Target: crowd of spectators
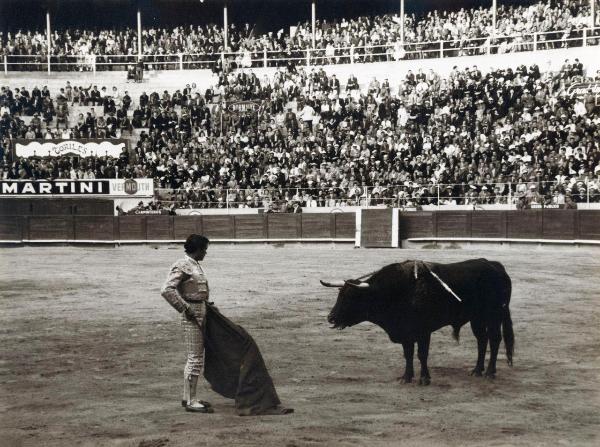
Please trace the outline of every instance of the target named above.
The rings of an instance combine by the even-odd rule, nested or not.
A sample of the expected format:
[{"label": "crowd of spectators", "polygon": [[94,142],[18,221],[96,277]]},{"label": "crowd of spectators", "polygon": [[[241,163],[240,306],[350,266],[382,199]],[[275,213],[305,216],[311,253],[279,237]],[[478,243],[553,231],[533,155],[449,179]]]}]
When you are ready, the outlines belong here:
[{"label": "crowd of spectators", "polygon": [[[152,28],[142,30],[142,52],[147,63],[162,69],[179,68],[179,54],[185,54],[184,65],[191,68],[208,66],[222,70],[220,52],[227,51],[236,55],[228,58],[228,64],[248,67],[263,63],[263,51],[274,52],[269,58],[271,64],[284,65],[293,59],[298,62],[306,57],[305,50],[316,48],[311,57],[319,63],[364,62],[420,57],[439,57],[440,48],[439,41],[446,41],[446,49],[454,55],[482,54],[491,43],[499,45],[494,51],[499,53],[530,49],[534,41],[533,33],[542,33],[535,40],[540,49],[569,46],[568,37],[582,37],[581,29],[590,26],[590,9],[588,0],[554,0],[538,2],[527,6],[498,5],[496,29],[493,25],[491,8],[461,9],[457,11],[430,11],[420,16],[406,14],[404,24],[404,41],[398,15],[364,16],[349,20],[317,21],[314,45],[310,21],[301,23],[289,30],[259,34],[248,24],[241,26],[229,25],[227,49],[225,46],[222,27],[217,25],[190,25],[171,28]],[[51,62],[55,70],[90,69],[95,63],[100,70],[110,64],[126,64],[135,62],[138,51],[137,30],[129,28],[122,30],[62,30],[52,32]],[[36,69],[32,62],[39,62],[38,69],[45,69],[48,51],[45,33],[37,31],[0,32],[0,55],[29,57],[24,59],[12,58],[8,61],[11,69]]]},{"label": "crowd of spectators", "polygon": [[[600,116],[594,93],[588,92],[583,98],[568,95],[568,86],[585,78],[584,66],[578,60],[565,62],[560,72],[542,74],[536,65],[482,72],[475,66],[460,70],[457,66],[445,79],[432,71],[408,72],[403,82],[393,87],[385,78],[360,86],[353,76],[343,82],[319,69],[279,69],[273,78],[260,79],[251,72],[222,73],[215,87],[200,92],[192,84],[179,91],[144,94],[127,105],[132,110],[131,124],[142,132],[130,151],[124,151],[119,158],[103,157],[24,158],[12,160],[3,148],[0,178],[154,178],[165,203],[182,207],[252,207],[284,209],[296,202],[302,206],[387,205],[414,207],[431,204],[490,204],[514,202],[519,206],[554,206],[600,200]],[[32,138],[31,128],[20,115],[32,112],[28,104],[19,111],[17,95],[6,87],[1,90],[0,140],[4,149],[13,137]],[[89,127],[113,112],[105,107],[116,98],[120,108],[126,95],[113,88],[112,93],[94,94],[89,103],[98,107],[99,116]],[[29,101],[53,102],[48,90],[33,89]],[[75,102],[72,88],[69,96],[65,88],[54,97],[55,103]],[[223,98],[232,102],[239,107],[221,107]],[[600,72],[588,76],[600,82]]]},{"label": "crowd of spectators", "polygon": [[[72,86],[68,80],[66,84],[53,98],[46,85],[40,89],[36,86],[30,91],[25,87],[11,89],[7,87],[0,87],[0,137],[11,135],[16,138],[35,139],[75,139],[114,138],[127,131],[131,132],[133,128],[128,111],[133,101],[126,90],[122,94],[116,86],[109,91],[104,87],[93,86],[83,87]],[[82,112],[72,120],[70,116],[70,107],[76,103],[84,106],[98,106],[98,111],[93,107],[84,116]],[[31,117],[26,124],[24,116]],[[69,127],[69,123],[75,124]]]},{"label": "crowd of spectators", "polygon": [[[340,51],[340,48],[354,47],[353,62],[401,59],[407,57],[438,57],[440,50],[439,41],[447,41],[445,49],[456,49],[451,55],[469,55],[486,53],[488,43],[500,43],[496,52],[502,53],[530,49],[534,33],[543,33],[538,36],[538,48],[543,49],[567,46],[567,38],[578,35],[579,30],[590,25],[590,14],[589,3],[585,0],[559,0],[552,2],[539,2],[528,6],[510,5],[498,5],[496,28],[493,27],[492,9],[488,8],[461,9],[457,11],[439,10],[430,11],[421,16],[411,14],[405,15],[403,41],[400,18],[396,15],[385,15],[330,22],[317,21],[314,47],[325,50],[312,56],[328,63],[349,62],[349,51]],[[241,47],[256,51],[263,49],[284,51],[313,48],[311,23],[305,21],[296,27],[293,34],[278,39],[268,38],[247,42]],[[554,31],[558,33],[549,35],[545,34]],[[551,44],[546,40],[557,40]]]}]

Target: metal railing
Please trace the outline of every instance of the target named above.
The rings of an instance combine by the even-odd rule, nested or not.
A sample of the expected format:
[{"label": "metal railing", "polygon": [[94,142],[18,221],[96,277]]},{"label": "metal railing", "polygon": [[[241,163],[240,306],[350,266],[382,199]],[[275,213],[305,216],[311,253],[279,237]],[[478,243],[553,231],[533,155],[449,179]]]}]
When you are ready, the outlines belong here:
[{"label": "metal railing", "polygon": [[582,188],[575,186],[574,191],[566,191],[571,187],[557,181],[541,181],[474,184],[408,184],[364,187],[356,186],[347,188],[335,187],[319,188],[267,187],[255,189],[223,188],[214,189],[202,188],[156,188],[155,198],[164,204],[187,208],[259,208],[279,210],[288,206],[296,201],[307,207],[383,206],[405,208],[418,208],[424,205],[442,206],[447,205],[468,205],[475,209],[482,205],[511,205],[524,208],[560,208],[570,201],[574,203],[600,203],[600,179],[596,180],[596,188],[589,188],[593,184],[593,179],[587,179]]},{"label": "metal railing", "polygon": [[[570,48],[600,45],[600,27],[555,31],[505,36],[489,36],[467,39],[420,42],[395,42],[384,45],[352,46],[309,49],[273,50],[225,52],[208,54],[194,53],[160,54],[144,54],[143,59],[146,69],[157,70],[211,69],[219,65],[240,68],[279,67],[290,65],[300,65],[311,66],[337,64],[352,64],[391,61],[499,54],[562,48]],[[67,55],[63,56],[38,54],[40,55],[3,55],[3,68],[5,73],[16,71],[45,71],[49,72],[64,71],[126,71],[128,66],[138,61],[138,55]]]}]

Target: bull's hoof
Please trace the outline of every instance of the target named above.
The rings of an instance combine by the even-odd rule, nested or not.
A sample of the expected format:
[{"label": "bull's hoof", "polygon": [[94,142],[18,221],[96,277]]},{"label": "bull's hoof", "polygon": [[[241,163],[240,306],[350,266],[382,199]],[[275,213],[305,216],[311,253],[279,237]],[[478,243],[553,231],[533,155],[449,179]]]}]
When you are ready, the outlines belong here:
[{"label": "bull's hoof", "polygon": [[481,369],[477,368],[475,368],[471,371],[470,375],[473,376],[478,377],[482,377],[483,373]]},{"label": "bull's hoof", "polygon": [[485,378],[491,380],[495,379],[496,375],[496,373],[494,372],[486,371],[485,374]]},{"label": "bull's hoof", "polygon": [[405,374],[402,376],[398,377],[398,379],[397,380],[404,384],[406,384],[411,383],[414,376],[413,376]]},{"label": "bull's hoof", "polygon": [[430,377],[421,377],[419,380],[419,385],[423,386],[427,386],[430,385],[431,381]]}]

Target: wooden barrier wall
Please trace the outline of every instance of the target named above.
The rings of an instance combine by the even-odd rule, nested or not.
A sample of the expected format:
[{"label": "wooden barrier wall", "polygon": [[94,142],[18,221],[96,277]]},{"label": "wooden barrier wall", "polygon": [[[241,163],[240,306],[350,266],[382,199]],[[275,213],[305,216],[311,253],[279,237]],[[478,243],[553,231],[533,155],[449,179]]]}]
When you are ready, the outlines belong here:
[{"label": "wooden barrier wall", "polygon": [[361,247],[390,247],[392,238],[392,213],[396,211],[390,208],[391,209],[368,209],[362,210],[361,227],[361,239],[360,243]]},{"label": "wooden barrier wall", "polygon": [[399,219],[399,239],[436,237],[441,238],[497,238],[520,239],[576,240],[600,240],[600,210],[526,210],[522,211],[479,211],[401,212]]},{"label": "wooden barrier wall", "polygon": [[196,216],[129,215],[121,216],[88,216],[84,215],[38,216],[33,215],[0,217],[0,241],[72,240],[77,241],[139,241],[182,240],[192,233],[204,234],[210,239],[245,240],[258,239],[322,239],[326,240],[355,239],[355,213],[307,214],[218,215]]},{"label": "wooden barrier wall", "polygon": [[114,215],[114,200],[110,199],[92,198],[58,198],[52,197],[51,199],[45,198],[0,198],[0,216],[26,216],[37,215],[41,216],[46,215],[103,215],[110,216]]},{"label": "wooden barrier wall", "polygon": [[[132,216],[40,215],[0,216],[0,241],[56,240],[109,241],[182,240],[192,233],[204,234],[211,239],[243,240],[318,239],[328,240],[355,239],[356,215],[352,212],[324,214],[317,213],[291,214],[176,216],[138,215]],[[398,235],[400,240],[414,238],[475,238],[573,240],[600,240],[600,210],[528,210],[524,211],[486,211],[400,212],[398,222]],[[390,209],[362,210],[361,247],[390,247],[392,239],[392,216],[394,211]]]}]

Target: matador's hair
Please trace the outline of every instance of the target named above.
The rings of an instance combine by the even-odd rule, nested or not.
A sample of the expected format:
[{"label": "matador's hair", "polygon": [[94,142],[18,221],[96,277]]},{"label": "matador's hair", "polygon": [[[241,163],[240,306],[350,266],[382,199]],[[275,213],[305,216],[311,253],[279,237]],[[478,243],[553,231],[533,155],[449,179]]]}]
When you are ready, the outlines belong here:
[{"label": "matador's hair", "polygon": [[209,243],[209,239],[202,235],[196,234],[192,234],[188,236],[184,245],[185,252],[189,254],[196,252],[199,249],[208,248]]}]

